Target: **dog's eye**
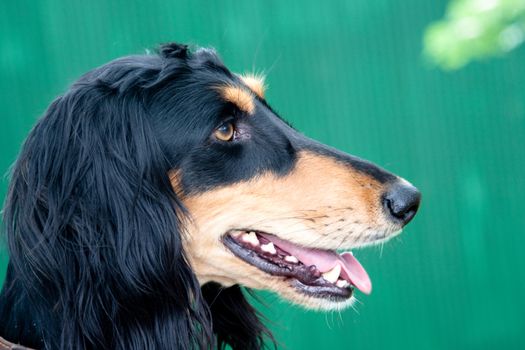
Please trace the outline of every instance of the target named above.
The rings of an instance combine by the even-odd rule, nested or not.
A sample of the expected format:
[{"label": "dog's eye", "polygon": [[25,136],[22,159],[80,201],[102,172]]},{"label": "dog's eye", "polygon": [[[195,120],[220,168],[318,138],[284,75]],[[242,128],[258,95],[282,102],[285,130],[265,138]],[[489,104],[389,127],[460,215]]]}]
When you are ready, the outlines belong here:
[{"label": "dog's eye", "polygon": [[218,140],[227,142],[232,140],[235,134],[235,128],[232,122],[228,122],[224,123],[215,130],[214,135]]}]

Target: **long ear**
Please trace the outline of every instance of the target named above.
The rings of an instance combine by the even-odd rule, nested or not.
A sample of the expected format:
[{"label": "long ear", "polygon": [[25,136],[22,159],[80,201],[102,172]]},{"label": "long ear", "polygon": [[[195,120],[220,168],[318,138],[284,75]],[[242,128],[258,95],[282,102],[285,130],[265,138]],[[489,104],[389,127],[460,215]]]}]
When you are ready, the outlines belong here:
[{"label": "long ear", "polygon": [[124,92],[95,80],[88,80],[76,85],[65,95],[56,100],[31,133],[14,168],[4,215],[11,262],[15,275],[27,292],[38,313],[35,317],[43,328],[46,347],[66,349],[95,348],[127,349],[208,347],[213,338],[206,305],[202,302],[199,284],[185,257],[179,222],[180,206],[168,179],[169,166],[151,129],[137,89]]},{"label": "long ear", "polygon": [[232,349],[236,350],[247,349],[263,349],[266,340],[270,340],[276,348],[275,340],[270,332],[261,321],[261,316],[257,310],[248,303],[239,285],[235,285],[227,288],[223,287],[219,284],[211,282],[204,285],[202,288],[203,295],[212,313],[213,323],[213,329],[217,336],[217,340],[219,349],[224,349],[226,345],[230,345]]}]

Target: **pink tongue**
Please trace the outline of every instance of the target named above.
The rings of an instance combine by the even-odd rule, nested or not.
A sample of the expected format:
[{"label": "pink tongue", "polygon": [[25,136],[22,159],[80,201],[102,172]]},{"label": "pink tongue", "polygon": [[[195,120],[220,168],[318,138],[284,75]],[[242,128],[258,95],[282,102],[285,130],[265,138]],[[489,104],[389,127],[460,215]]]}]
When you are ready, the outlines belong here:
[{"label": "pink tongue", "polygon": [[283,250],[294,256],[306,266],[315,265],[319,271],[323,273],[328,271],[338,264],[341,266],[341,277],[356,287],[362,292],[366,294],[370,294],[372,287],[370,279],[366,271],[355,257],[350,253],[337,254],[336,252],[316,249],[312,249],[301,247],[280,239],[272,235],[261,234],[262,236],[271,241]]},{"label": "pink tongue", "polygon": [[343,263],[341,264],[342,268],[342,272],[341,274],[347,281],[349,280],[362,292],[366,294],[370,294],[372,289],[371,281],[366,271],[360,263],[352,254],[347,252],[340,255],[339,258]]}]

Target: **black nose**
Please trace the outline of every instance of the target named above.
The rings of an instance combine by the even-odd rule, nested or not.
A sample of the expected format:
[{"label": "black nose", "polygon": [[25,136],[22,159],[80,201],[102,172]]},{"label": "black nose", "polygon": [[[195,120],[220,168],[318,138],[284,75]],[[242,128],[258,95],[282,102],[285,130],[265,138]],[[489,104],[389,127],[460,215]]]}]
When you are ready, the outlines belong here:
[{"label": "black nose", "polygon": [[414,217],[418,209],[420,203],[421,195],[417,188],[406,182],[396,182],[390,187],[383,197],[383,205],[386,211],[394,221],[400,222],[404,226]]}]

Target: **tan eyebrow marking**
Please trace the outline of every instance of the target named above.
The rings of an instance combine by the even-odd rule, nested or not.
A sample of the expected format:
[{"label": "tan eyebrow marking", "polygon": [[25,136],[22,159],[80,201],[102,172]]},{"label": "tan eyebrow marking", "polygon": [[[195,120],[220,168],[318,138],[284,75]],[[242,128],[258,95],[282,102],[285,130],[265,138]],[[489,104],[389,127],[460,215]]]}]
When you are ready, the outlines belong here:
[{"label": "tan eyebrow marking", "polygon": [[241,110],[246,112],[249,114],[253,114],[255,110],[255,106],[254,97],[250,92],[243,88],[239,86],[231,85],[220,86],[219,89],[221,95],[225,100],[234,104]]},{"label": "tan eyebrow marking", "polygon": [[240,75],[241,80],[256,94],[261,98],[264,99],[264,96],[266,88],[265,82],[265,78],[263,75],[253,74],[242,74],[244,75]]}]

